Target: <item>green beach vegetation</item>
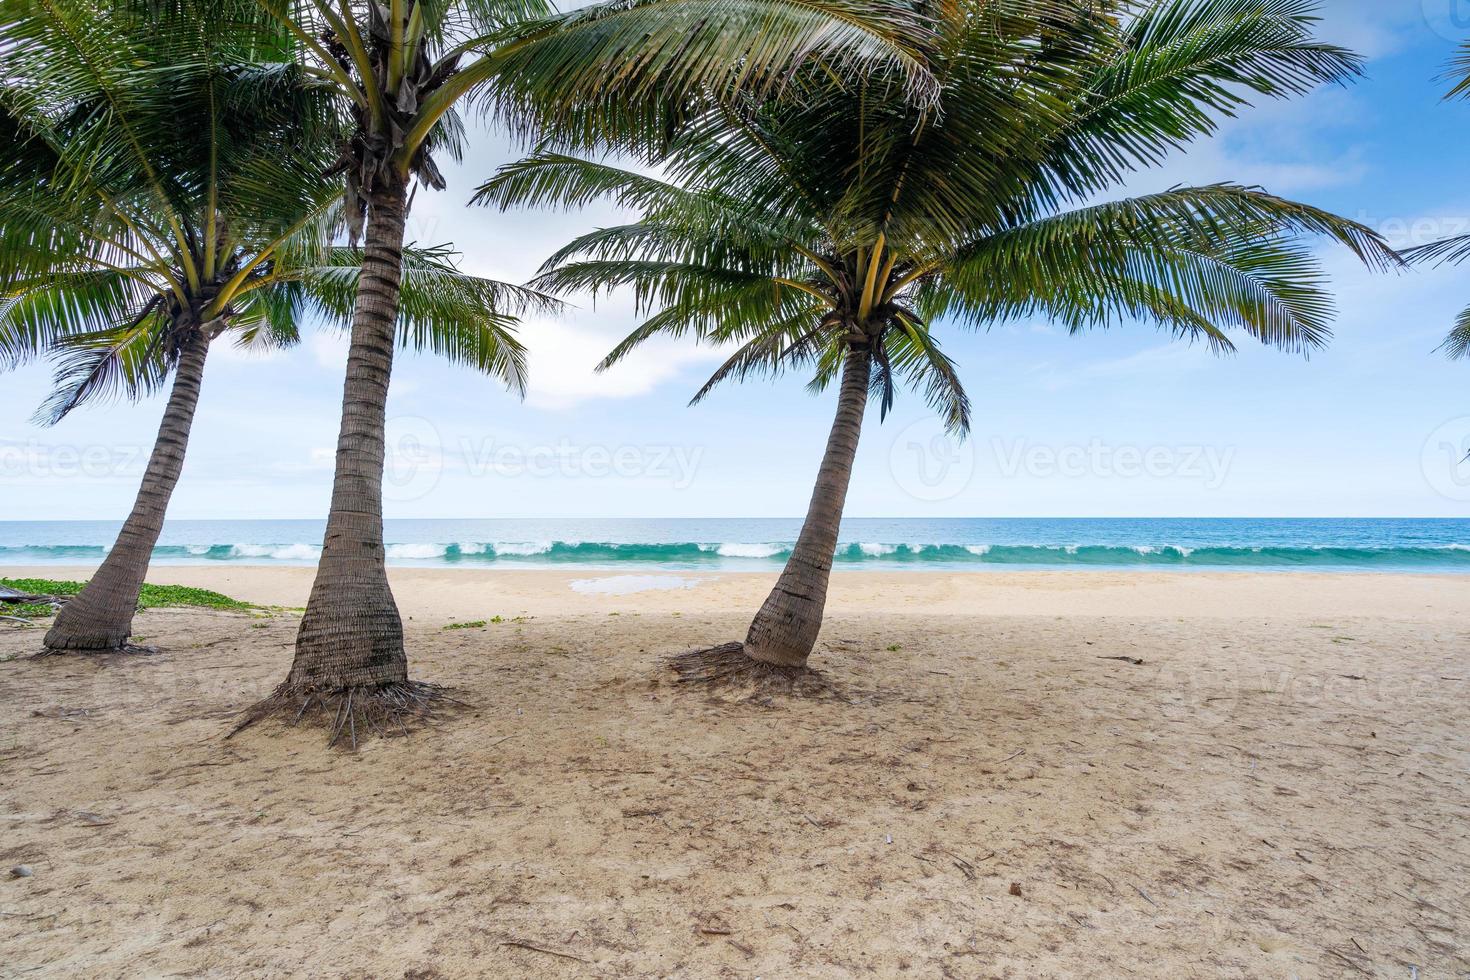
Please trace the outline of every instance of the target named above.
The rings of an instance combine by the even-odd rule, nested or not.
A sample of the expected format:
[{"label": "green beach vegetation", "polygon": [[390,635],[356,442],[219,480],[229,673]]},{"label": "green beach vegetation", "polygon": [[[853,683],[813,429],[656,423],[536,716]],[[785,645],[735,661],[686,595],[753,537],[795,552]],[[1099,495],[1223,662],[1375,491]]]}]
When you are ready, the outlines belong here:
[{"label": "green beach vegetation", "polygon": [[[145,583],[140,588],[137,603],[137,610],[170,607],[190,607],[229,611],[248,611],[257,607],[210,590],[186,586]],[[71,598],[81,594],[88,582],[31,578],[0,578],[0,586],[30,595]],[[54,611],[50,604],[22,604],[4,606],[4,611],[17,616],[32,618],[52,615]]]}]

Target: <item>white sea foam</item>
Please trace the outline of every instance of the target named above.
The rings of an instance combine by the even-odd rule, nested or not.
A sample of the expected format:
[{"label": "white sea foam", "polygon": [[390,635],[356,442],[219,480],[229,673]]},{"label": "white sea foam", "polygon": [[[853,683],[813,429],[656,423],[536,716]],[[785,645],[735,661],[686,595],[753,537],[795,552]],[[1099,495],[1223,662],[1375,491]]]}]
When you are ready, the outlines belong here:
[{"label": "white sea foam", "polygon": [[266,558],[274,560],[307,560],[314,561],[320,558],[321,547],[299,543],[287,545],[271,545],[237,544],[231,547],[231,557],[248,558]]},{"label": "white sea foam", "polygon": [[861,543],[859,547],[862,553],[871,557],[879,557],[895,553],[898,546],[879,543]]},{"label": "white sea foam", "polygon": [[971,545],[965,546],[965,550],[974,555],[979,556],[983,556],[987,554],[991,551],[992,545],[987,544],[983,545]]},{"label": "white sea foam", "polygon": [[785,549],[780,546],[772,544],[724,543],[718,546],[716,553],[724,557],[747,558],[768,558],[779,554]]},{"label": "white sea foam", "polygon": [[388,545],[385,550],[386,557],[390,559],[399,559],[418,560],[440,558],[445,556],[447,552],[447,545],[405,543]]},{"label": "white sea foam", "polygon": [[494,542],[491,546],[494,554],[508,556],[528,556],[549,553],[553,546],[553,542],[547,541],[540,542]]}]

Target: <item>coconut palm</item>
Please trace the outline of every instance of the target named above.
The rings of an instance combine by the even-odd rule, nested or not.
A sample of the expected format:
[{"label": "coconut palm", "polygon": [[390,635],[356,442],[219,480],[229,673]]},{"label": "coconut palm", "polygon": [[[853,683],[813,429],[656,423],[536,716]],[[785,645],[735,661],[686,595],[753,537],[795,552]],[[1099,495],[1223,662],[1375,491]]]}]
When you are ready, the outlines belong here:
[{"label": "coconut palm", "polygon": [[[0,367],[47,355],[57,363],[55,391],[38,416],[54,424],[79,405],[117,395],[139,398],[172,383],[156,442],[132,511],[91,583],[61,610],[45,641],[52,651],[125,649],[141,585],[182,467],[209,346],[227,332],[244,346],[266,348],[293,344],[304,321],[344,324],[350,313],[359,271],[359,253],[334,244],[340,222],[340,183],[321,176],[335,149],[331,104],[306,87],[294,66],[252,63],[253,40],[218,18],[222,8],[203,5],[150,30],[123,9],[52,0],[0,22],[0,46],[12,52],[0,98],[0,127],[9,138],[0,151],[0,275]],[[403,340],[489,372],[522,389],[522,350],[509,332],[511,311],[541,296],[458,273],[444,248],[411,253],[399,323]]]},{"label": "coconut palm", "polygon": [[515,131],[549,131],[572,143],[607,137],[648,139],[678,119],[690,96],[768,92],[793,65],[813,60],[835,74],[882,70],[917,98],[932,80],[913,52],[912,37],[923,36],[923,24],[902,4],[847,0],[609,0],[556,16],[544,0],[260,0],[292,35],[304,71],[332,88],[349,107],[356,125],[339,164],[347,179],[347,217],[365,242],[357,306],[354,315],[331,505],[320,563],[287,679],[249,719],[277,710],[298,718],[309,706],[355,728],[354,711],[373,725],[429,709],[434,690],[409,681],[402,625],[386,576],[381,518],[384,406],[392,364],[392,329],[400,282],[400,258],[413,181],[436,190],[445,186],[435,156],[459,154],[462,131],[455,111],[468,101],[487,106]]},{"label": "coconut palm", "polygon": [[[1403,254],[1412,263],[1439,266],[1463,263],[1470,255],[1470,236],[1456,236],[1408,250]],[[1450,64],[1450,74],[1455,84],[1446,96],[1447,100],[1470,100],[1470,41],[1465,41]],[[1470,356],[1470,306],[1457,316],[1454,328],[1440,347],[1451,359],[1461,359]]]},{"label": "coconut palm", "polygon": [[637,221],[583,235],[552,257],[535,284],[556,293],[631,288],[648,319],[605,359],[609,367],[653,335],[689,336],[734,350],[694,398],[697,403],[722,381],[806,368],[817,392],[837,383],[837,411],[805,521],[780,578],[743,640],[675,659],[686,680],[712,680],[755,674],[787,677],[804,669],[819,631],[848,483],[870,392],[886,414],[900,382],[916,386],[954,432],[968,430],[971,410],[957,371],[935,334],[943,324],[979,328],[1019,318],[1048,318],[1075,332],[1143,319],[1221,352],[1233,349],[1232,332],[1287,350],[1311,349],[1327,341],[1333,308],[1307,236],[1327,235],[1377,267],[1396,259],[1368,228],[1250,187],[1220,183],[1102,202],[1100,195],[1259,96],[1286,96],[1353,76],[1359,67],[1352,54],[1312,39],[1312,4],[1301,0],[1176,0],[1147,4],[1013,4],[965,0],[927,5],[938,27],[929,58],[942,87],[937,108],[915,106],[879,82],[844,89],[802,72],[782,99],[715,106],[691,121],[657,160],[659,176],[623,169],[608,160],[544,151],[503,169],[477,193],[489,205],[576,205],[602,197],[638,211]]}]

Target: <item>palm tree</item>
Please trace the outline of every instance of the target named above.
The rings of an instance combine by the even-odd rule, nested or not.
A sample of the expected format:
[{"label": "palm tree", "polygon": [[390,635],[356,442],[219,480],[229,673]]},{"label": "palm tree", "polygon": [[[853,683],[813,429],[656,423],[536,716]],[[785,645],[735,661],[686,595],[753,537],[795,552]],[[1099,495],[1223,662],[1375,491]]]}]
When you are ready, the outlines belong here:
[{"label": "palm tree", "polygon": [[348,220],[366,238],[347,368],[331,505],[322,554],[288,677],[251,718],[277,711],[297,716],[308,706],[343,706],[334,723],[355,729],[354,710],[372,725],[428,711],[436,692],[409,680],[401,621],[386,576],[381,509],[384,407],[392,365],[392,325],[399,298],[401,252],[413,181],[438,190],[445,186],[434,155],[459,153],[462,132],[455,109],[468,101],[487,106],[516,133],[549,131],[574,144],[600,138],[652,138],[681,116],[689,97],[770,91],[793,64],[816,60],[836,74],[883,70],[917,98],[932,82],[908,38],[924,34],[921,22],[904,5],[846,0],[609,0],[555,16],[546,0],[337,0],[261,0],[292,35],[303,71],[331,87],[349,107],[356,125],[338,165],[346,175]]},{"label": "palm tree", "polygon": [[[285,346],[298,340],[297,325],[308,318],[341,324],[350,311],[359,269],[358,253],[332,244],[340,223],[340,184],[320,175],[334,148],[330,115],[291,66],[252,64],[250,38],[212,17],[218,7],[188,8],[196,19],[149,30],[123,10],[52,0],[0,23],[0,46],[14,52],[0,100],[0,127],[9,138],[0,152],[0,274],[0,366],[14,366],[43,354],[57,361],[56,390],[38,415],[53,424],[83,403],[119,394],[138,399],[173,380],[156,443],[132,510],[114,546],[86,588],[62,609],[45,640],[51,651],[126,649],[140,588],[180,473],[210,345],[227,331],[247,347]],[[522,389],[523,357],[505,310],[542,300],[537,294],[458,274],[444,249],[412,253],[400,323],[405,341],[483,369]]]},{"label": "palm tree", "polygon": [[954,432],[970,427],[969,400],[933,329],[947,322],[975,328],[1024,317],[1048,317],[1075,332],[1143,318],[1222,352],[1232,350],[1231,329],[1285,350],[1311,349],[1326,341],[1333,308],[1305,235],[1326,235],[1377,267],[1397,260],[1377,236],[1361,225],[1257,189],[1219,183],[1100,203],[1099,196],[1247,104],[1248,95],[1283,97],[1355,75],[1359,62],[1347,52],[1312,39],[1312,4],[1298,0],[1167,0],[1135,11],[1132,3],[1053,5],[1008,5],[966,0],[926,5],[938,28],[928,57],[942,87],[937,108],[913,105],[879,82],[844,89],[802,72],[782,99],[711,107],[687,126],[658,159],[662,177],[624,170],[606,161],[544,151],[503,169],[477,193],[478,201],[498,205],[577,205],[602,196],[638,211],[638,221],[585,234],[552,257],[535,284],[554,292],[631,288],[648,319],[605,359],[608,367],[653,335],[686,336],[735,349],[693,400],[725,380],[802,368],[813,371],[813,391],[838,382],[837,411],[805,521],[784,570],[741,642],[675,658],[685,680],[718,680],[755,675],[788,678],[803,671],[820,629],[844,502],[870,391],[887,413],[900,380],[919,388]]},{"label": "palm tree", "polygon": [[[1470,255],[1470,235],[1447,238],[1408,250],[1404,254],[1409,263],[1439,266],[1463,263]],[[1455,83],[1445,100],[1470,100],[1470,40],[1462,43],[1457,54],[1450,64],[1450,75]],[[1470,355],[1470,306],[1457,316],[1454,327],[1438,350],[1443,350],[1451,359],[1462,359]]]}]

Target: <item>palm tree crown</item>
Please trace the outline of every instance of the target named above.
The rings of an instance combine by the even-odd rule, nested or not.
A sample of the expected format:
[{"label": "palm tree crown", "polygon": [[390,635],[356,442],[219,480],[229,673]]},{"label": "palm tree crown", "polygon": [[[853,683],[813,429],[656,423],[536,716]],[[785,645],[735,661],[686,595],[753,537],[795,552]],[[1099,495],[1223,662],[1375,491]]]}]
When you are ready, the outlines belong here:
[{"label": "palm tree crown", "polygon": [[915,383],[956,430],[968,426],[968,399],[930,329],[945,320],[978,327],[1020,317],[1045,316],[1075,331],[1148,317],[1176,333],[1228,351],[1232,328],[1288,350],[1315,347],[1328,338],[1332,304],[1303,233],[1328,234],[1379,267],[1396,260],[1379,238],[1360,225],[1253,188],[1218,183],[1104,203],[1095,199],[1246,104],[1248,95],[1285,96],[1356,75],[1359,62],[1346,51],[1313,40],[1307,0],[1171,0],[1125,16],[1135,4],[969,2],[932,5],[935,36],[928,58],[941,88],[936,106],[917,105],[880,77],[855,86],[831,85],[815,73],[799,75],[784,98],[711,107],[656,156],[660,178],[569,155],[542,152],[503,169],[479,191],[479,201],[501,205],[577,205],[603,195],[640,211],[637,222],[584,235],[552,257],[537,284],[558,291],[632,286],[651,317],[606,359],[609,365],[654,333],[686,334],[738,347],[695,398],[723,379],[799,365],[814,367],[816,388],[836,378],[845,351],[858,344],[873,352],[875,388],[889,405],[897,376]]},{"label": "palm tree crown", "polygon": [[330,3],[323,0],[260,0],[292,39],[305,72],[332,86],[350,107],[355,126],[337,165],[347,175],[349,220],[359,235],[373,191],[415,177],[432,189],[446,186],[434,155],[442,151],[458,159],[464,134],[457,110],[473,100],[520,133],[553,131],[560,139],[587,142],[617,133],[621,139],[663,131],[691,93],[768,91],[790,66],[808,59],[851,72],[879,68],[894,72],[917,98],[933,84],[910,39],[923,34],[923,22],[902,4],[855,3],[850,0],[607,0],[560,14],[548,0],[400,0]]},{"label": "palm tree crown", "polygon": [[[0,101],[0,121],[10,137],[0,163],[7,175],[0,193],[0,261],[6,292],[0,307],[0,361],[9,367],[48,353],[58,364],[55,393],[39,414],[54,422],[87,399],[119,393],[138,398],[163,384],[189,336],[233,331],[242,345],[267,346],[295,343],[303,320],[345,324],[359,267],[357,253],[334,243],[341,227],[341,182],[325,176],[341,129],[329,98],[289,64],[256,61],[261,34],[219,21],[219,5],[192,7],[165,30],[146,30],[124,9],[55,0],[3,24],[0,40],[16,52]],[[512,333],[515,311],[549,302],[536,292],[458,274],[444,248],[409,252],[400,339],[493,374],[517,391],[524,391],[524,353]]]}]

